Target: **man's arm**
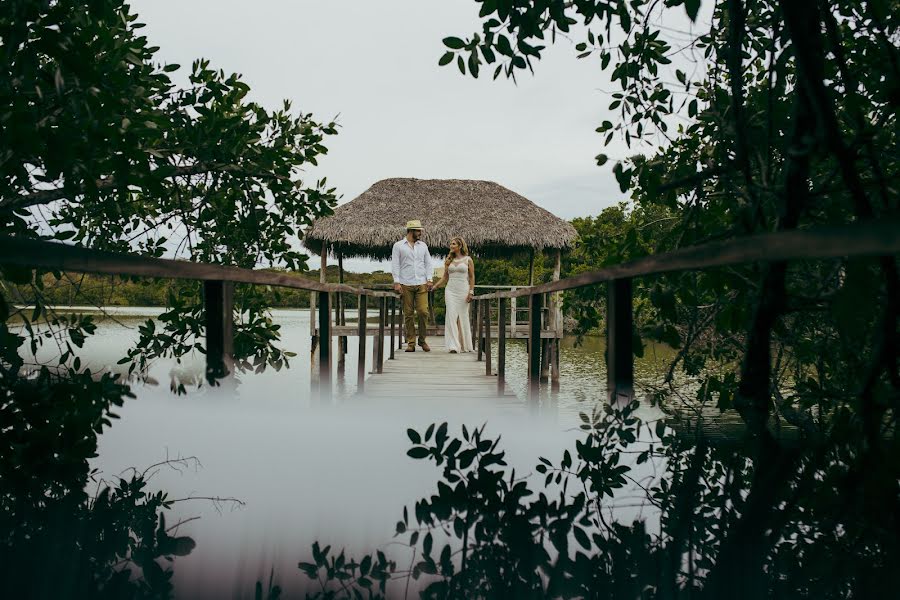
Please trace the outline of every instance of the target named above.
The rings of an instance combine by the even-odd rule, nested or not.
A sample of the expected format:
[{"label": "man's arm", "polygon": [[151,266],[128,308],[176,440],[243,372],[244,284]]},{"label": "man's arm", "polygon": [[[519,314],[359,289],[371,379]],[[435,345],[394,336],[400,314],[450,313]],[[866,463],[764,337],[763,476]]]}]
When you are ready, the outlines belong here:
[{"label": "man's arm", "polygon": [[394,284],[394,290],[399,293],[401,291],[400,276],[400,250],[399,245],[395,243],[392,250],[391,267],[391,271]]}]

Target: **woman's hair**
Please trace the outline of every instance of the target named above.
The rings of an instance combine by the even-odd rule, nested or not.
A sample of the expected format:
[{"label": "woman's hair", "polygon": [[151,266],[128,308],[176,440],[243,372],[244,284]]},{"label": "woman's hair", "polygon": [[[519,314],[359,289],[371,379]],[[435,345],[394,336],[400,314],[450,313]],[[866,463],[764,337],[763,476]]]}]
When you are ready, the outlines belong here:
[{"label": "woman's hair", "polygon": [[[463,238],[459,237],[455,237],[451,239],[450,243],[455,242],[458,244],[459,250],[459,256],[466,256],[470,253],[467,245]],[[452,251],[446,256],[445,262],[445,267],[449,265],[454,259],[459,257]]]}]

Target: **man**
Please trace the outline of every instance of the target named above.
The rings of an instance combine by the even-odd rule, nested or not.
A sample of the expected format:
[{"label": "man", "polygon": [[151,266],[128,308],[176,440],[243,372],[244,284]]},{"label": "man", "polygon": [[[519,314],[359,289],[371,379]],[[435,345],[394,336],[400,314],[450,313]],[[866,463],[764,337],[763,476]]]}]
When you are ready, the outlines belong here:
[{"label": "man", "polygon": [[410,220],[406,226],[407,232],[406,237],[393,245],[391,265],[395,291],[401,294],[407,340],[406,352],[414,352],[416,344],[416,321],[418,321],[418,343],[426,353],[431,350],[426,340],[428,307],[428,294],[432,288],[433,269],[432,260],[428,247],[421,239],[424,229],[419,220]]}]

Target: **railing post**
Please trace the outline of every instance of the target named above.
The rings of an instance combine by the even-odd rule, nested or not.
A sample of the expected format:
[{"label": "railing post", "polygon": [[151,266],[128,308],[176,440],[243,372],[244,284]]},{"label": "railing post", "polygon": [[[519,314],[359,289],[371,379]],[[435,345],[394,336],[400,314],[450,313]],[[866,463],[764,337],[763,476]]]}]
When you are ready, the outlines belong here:
[{"label": "railing post", "polygon": [[552,390],[557,391],[559,390],[560,382],[560,364],[561,338],[562,337],[551,339],[550,352],[550,372],[551,386]]},{"label": "railing post", "polygon": [[205,318],[206,324],[206,369],[207,379],[211,382],[216,379],[224,377],[233,371],[233,281],[204,281]]},{"label": "railing post", "polygon": [[402,294],[398,303],[399,307],[398,312],[398,333],[397,350],[402,350],[405,339],[405,324],[403,307]]},{"label": "railing post", "polygon": [[394,360],[395,358],[395,347],[396,319],[397,299],[392,297],[390,300],[390,354],[389,359]]},{"label": "railing post", "polygon": [[609,399],[611,404],[618,406],[629,403],[633,397],[634,391],[632,338],[633,334],[632,309],[632,282],[630,278],[613,280],[609,283],[607,307],[607,374]]},{"label": "railing post", "polygon": [[428,291],[429,317],[428,325],[432,326],[436,326],[435,303],[435,293],[432,289]]},{"label": "railing post", "polygon": [[540,385],[541,353],[542,341],[541,337],[542,305],[542,298],[541,294],[531,294],[530,299],[529,336],[528,341],[529,351],[528,362],[529,400],[536,403],[539,399]]},{"label": "railing post", "polygon": [[507,298],[499,298],[498,317],[498,356],[497,361],[498,389],[498,395],[502,395],[505,390],[505,373],[506,351],[506,336]]},{"label": "railing post", "polygon": [[476,308],[477,332],[475,342],[477,346],[477,361],[482,361],[484,348],[483,345],[483,318],[484,302],[480,300],[476,300],[477,303]]},{"label": "railing post", "polygon": [[321,400],[329,400],[331,392],[331,325],[330,302],[330,294],[326,292],[321,292],[319,299],[319,391]]},{"label": "railing post", "polygon": [[378,340],[378,346],[377,367],[376,372],[380,374],[383,372],[384,355],[384,345],[385,329],[387,309],[386,306],[387,297],[380,297],[379,308],[380,306],[379,315]]},{"label": "railing post", "polygon": [[484,344],[485,362],[485,373],[488,377],[492,374],[491,367],[492,367],[491,336],[491,318],[490,314],[491,310],[491,304],[490,300],[484,300],[484,322],[485,340]]},{"label": "railing post", "polygon": [[364,392],[365,386],[366,341],[367,333],[367,295],[360,294],[358,297],[358,355],[357,381],[357,389],[358,393]]},{"label": "railing post", "polygon": [[[510,309],[509,313],[510,319],[510,336],[515,339],[517,331],[517,297],[510,298]],[[512,289],[513,291],[517,288],[513,287]]]}]

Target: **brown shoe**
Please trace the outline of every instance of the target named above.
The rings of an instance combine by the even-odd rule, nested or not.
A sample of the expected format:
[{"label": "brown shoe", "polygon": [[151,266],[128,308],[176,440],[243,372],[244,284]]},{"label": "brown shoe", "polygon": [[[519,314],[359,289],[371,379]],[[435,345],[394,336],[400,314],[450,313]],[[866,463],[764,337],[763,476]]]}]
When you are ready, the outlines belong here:
[{"label": "brown shoe", "polygon": [[405,352],[415,352],[415,345],[413,344],[408,344],[406,350],[405,348]]},{"label": "brown shoe", "polygon": [[422,347],[423,351],[428,352],[430,352],[431,351],[430,346],[426,343],[428,342],[421,342],[419,345]]}]

